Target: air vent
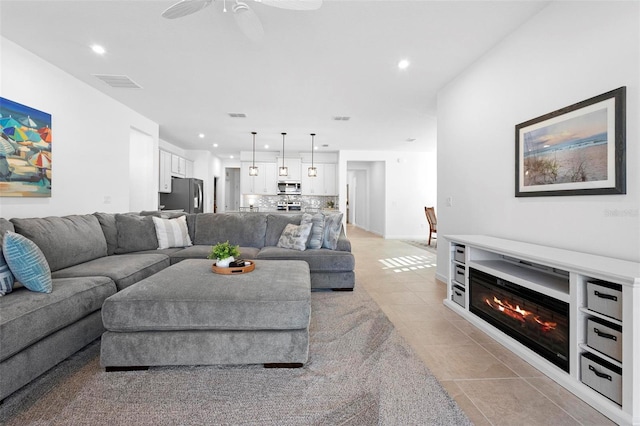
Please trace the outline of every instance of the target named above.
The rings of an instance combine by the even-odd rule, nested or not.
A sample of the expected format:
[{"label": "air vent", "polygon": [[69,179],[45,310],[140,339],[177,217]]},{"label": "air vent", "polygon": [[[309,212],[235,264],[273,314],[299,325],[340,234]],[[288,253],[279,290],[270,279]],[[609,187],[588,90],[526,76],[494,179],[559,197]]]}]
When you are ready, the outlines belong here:
[{"label": "air vent", "polygon": [[228,113],[228,115],[232,118],[245,118],[247,117],[245,113]]},{"label": "air vent", "polygon": [[127,76],[123,75],[106,75],[94,74],[95,77],[101,80],[110,86],[115,88],[136,89],[142,89],[142,87],[133,81]]},{"label": "air vent", "polygon": [[335,121],[349,121],[351,117],[347,116],[334,116],[333,119]]},{"label": "air vent", "polygon": [[416,138],[408,138],[404,141],[409,142],[415,142],[416,140]]}]

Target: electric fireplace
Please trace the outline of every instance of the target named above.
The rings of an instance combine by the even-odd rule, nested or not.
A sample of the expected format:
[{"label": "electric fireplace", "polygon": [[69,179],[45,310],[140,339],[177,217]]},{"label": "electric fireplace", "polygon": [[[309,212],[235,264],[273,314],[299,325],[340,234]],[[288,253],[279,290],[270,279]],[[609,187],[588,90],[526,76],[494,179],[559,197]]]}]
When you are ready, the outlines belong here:
[{"label": "electric fireplace", "polygon": [[469,274],[469,307],[470,311],[569,373],[569,304],[475,269],[470,267]]}]

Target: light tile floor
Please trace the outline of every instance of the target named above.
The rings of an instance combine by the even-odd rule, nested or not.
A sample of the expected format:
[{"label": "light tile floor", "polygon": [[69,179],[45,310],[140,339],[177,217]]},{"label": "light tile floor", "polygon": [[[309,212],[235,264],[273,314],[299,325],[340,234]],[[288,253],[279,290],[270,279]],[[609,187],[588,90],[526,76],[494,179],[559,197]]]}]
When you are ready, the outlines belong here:
[{"label": "light tile floor", "polygon": [[426,251],[398,240],[387,240],[349,225],[347,231],[356,260],[356,285],[366,289],[399,331],[473,422],[479,425],[612,425],[611,421],[508,350],[461,317],[444,306],[442,302],[446,295],[446,284],[435,280],[436,266],[400,272],[385,268],[380,259],[424,255]]}]

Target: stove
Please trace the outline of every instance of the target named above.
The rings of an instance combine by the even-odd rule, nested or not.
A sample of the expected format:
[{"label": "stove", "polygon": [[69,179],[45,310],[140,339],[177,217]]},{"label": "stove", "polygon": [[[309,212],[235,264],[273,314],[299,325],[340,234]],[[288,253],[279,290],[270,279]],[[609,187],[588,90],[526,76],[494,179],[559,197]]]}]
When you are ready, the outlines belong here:
[{"label": "stove", "polygon": [[278,201],[277,204],[277,210],[280,211],[301,211],[301,202],[299,201]]}]

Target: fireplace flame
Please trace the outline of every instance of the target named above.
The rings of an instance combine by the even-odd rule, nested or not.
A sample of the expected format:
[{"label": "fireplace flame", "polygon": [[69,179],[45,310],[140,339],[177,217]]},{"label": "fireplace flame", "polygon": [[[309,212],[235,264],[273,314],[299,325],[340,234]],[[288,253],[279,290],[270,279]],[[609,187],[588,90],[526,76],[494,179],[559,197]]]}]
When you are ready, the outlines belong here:
[{"label": "fireplace flame", "polygon": [[539,324],[543,332],[548,332],[553,330],[557,327],[557,322],[544,321],[538,316],[529,311],[523,309],[518,305],[514,306],[507,301],[503,301],[494,296],[492,301],[487,298],[485,301],[490,307],[503,313],[509,317],[517,320],[523,323],[527,322],[527,318],[530,317],[535,323]]}]

